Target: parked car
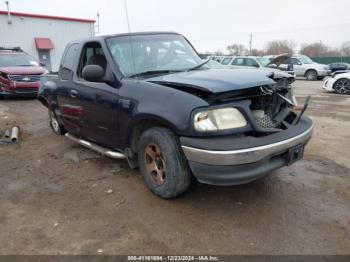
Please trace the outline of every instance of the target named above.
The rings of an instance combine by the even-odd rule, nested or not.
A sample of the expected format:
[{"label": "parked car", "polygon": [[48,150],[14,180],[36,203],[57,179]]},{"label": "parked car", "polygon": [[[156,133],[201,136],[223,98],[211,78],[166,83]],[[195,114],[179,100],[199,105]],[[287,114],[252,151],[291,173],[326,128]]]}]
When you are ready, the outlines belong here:
[{"label": "parked car", "polygon": [[51,127],[56,134],[63,135],[80,144],[114,158],[126,158],[131,168],[139,167],[148,188],[155,194],[163,198],[175,197],[188,189],[193,175],[199,182],[218,185],[233,185],[247,183],[264,176],[274,170],[294,162],[302,158],[304,149],[312,134],[313,124],[309,117],[303,115],[306,106],[300,111],[296,111],[291,85],[294,78],[285,73],[269,74],[261,70],[251,69],[214,69],[210,67],[209,59],[203,62],[186,38],[179,34],[166,32],[151,32],[101,36],[73,42],[66,47],[58,73],[42,76],[38,99],[48,108]]},{"label": "parked car", "polygon": [[40,77],[43,74],[47,71],[37,60],[20,49],[19,47],[11,48],[0,47],[0,97],[19,96],[27,96],[36,97],[38,92]]},{"label": "parked car", "polygon": [[221,61],[226,57],[224,56],[209,56],[208,59],[215,61],[219,63],[223,62]]},{"label": "parked car", "polygon": [[283,54],[278,56],[273,57],[253,56],[239,56],[225,57],[221,62],[221,64],[230,68],[235,68],[233,69],[242,68],[240,69],[249,68],[254,68],[267,71],[265,72],[274,72],[285,71],[294,77],[296,77],[292,67],[279,67],[281,63],[288,59],[290,56],[287,54]]},{"label": "parked car", "polygon": [[328,91],[334,91],[339,94],[350,94],[350,72],[349,70],[347,71],[338,71],[332,74],[332,76],[328,78],[324,81],[323,88],[324,89]]},{"label": "parked car", "polygon": [[330,69],[332,73],[338,71],[350,70],[350,64],[346,63],[333,63],[329,64]]},{"label": "parked car", "polygon": [[331,74],[331,71],[328,65],[320,64],[315,62],[308,57],[304,55],[295,55],[285,61],[281,66],[282,67],[287,68],[288,65],[292,64],[293,66],[294,71],[297,77],[304,77],[308,80],[313,81],[319,79],[319,80]]}]

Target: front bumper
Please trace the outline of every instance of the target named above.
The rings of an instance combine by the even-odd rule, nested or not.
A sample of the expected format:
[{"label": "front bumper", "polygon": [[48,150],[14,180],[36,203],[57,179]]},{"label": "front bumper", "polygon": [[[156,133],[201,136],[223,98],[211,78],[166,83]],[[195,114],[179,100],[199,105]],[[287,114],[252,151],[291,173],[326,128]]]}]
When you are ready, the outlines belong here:
[{"label": "front bumper", "polygon": [[330,76],[332,72],[330,71],[332,70],[318,70],[317,73],[319,77],[321,77]]},{"label": "front bumper", "polygon": [[333,86],[337,79],[330,77],[328,77],[324,82],[322,88],[328,91],[334,91],[333,88]]},{"label": "front bumper", "polygon": [[264,137],[231,137],[209,138],[195,138],[181,137],[180,139],[184,153],[194,176],[201,182],[209,184],[224,185],[244,184],[259,178],[276,169],[288,164],[287,154],[290,149],[296,146],[302,146],[306,144],[312,136],[313,126],[312,120],[304,116],[298,124],[286,130]]},{"label": "front bumper", "polygon": [[37,97],[38,91],[38,89],[37,88],[17,89],[13,89],[10,91],[4,90],[6,89],[0,86],[0,96],[7,97]]}]

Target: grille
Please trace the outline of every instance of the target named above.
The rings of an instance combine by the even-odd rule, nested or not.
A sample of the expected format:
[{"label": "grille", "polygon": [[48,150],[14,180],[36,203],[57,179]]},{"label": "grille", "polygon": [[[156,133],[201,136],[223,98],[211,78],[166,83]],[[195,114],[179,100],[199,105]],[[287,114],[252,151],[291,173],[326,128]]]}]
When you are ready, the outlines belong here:
[{"label": "grille", "polygon": [[42,75],[9,75],[8,77],[11,81],[16,82],[39,82],[40,80],[40,76]]},{"label": "grille", "polygon": [[256,120],[256,122],[257,126],[261,128],[276,128],[277,126],[271,119],[268,115],[264,115],[263,117],[254,119]]},{"label": "grille", "polygon": [[38,91],[38,89],[34,88],[16,88],[15,91],[16,93],[21,94],[37,93]]}]

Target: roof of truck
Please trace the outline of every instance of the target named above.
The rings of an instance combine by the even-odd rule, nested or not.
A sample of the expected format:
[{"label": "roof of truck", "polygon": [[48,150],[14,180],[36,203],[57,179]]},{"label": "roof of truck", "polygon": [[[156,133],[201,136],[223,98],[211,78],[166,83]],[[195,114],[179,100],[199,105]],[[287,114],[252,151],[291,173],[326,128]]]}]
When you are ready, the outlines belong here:
[{"label": "roof of truck", "polygon": [[148,32],[136,32],[126,33],[114,34],[102,35],[90,37],[85,38],[76,40],[71,42],[72,43],[76,43],[97,40],[107,39],[107,38],[124,36],[128,36],[145,35],[154,35],[165,34],[169,34],[182,35],[178,33],[170,31],[150,31]]}]

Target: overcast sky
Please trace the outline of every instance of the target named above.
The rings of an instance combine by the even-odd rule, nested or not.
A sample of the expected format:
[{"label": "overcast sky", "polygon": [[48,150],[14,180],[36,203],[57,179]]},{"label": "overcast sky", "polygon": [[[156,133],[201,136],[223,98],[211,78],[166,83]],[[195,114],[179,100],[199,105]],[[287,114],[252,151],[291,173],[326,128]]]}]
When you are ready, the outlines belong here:
[{"label": "overcast sky", "polygon": [[[350,41],[350,0],[127,0],[131,31],[174,31],[184,34],[200,52],[221,50],[225,51],[226,46],[231,43],[241,43],[248,47],[249,33],[253,33],[253,48],[263,48],[267,41],[283,39],[292,40],[298,44],[307,42],[322,41],[327,44],[336,47],[344,41]],[[78,0],[10,0],[11,11],[94,19],[98,10],[100,14],[100,32],[103,34],[128,32],[125,13],[124,0],[100,0],[96,1]],[[0,10],[6,10],[5,0],[0,0]]]}]

